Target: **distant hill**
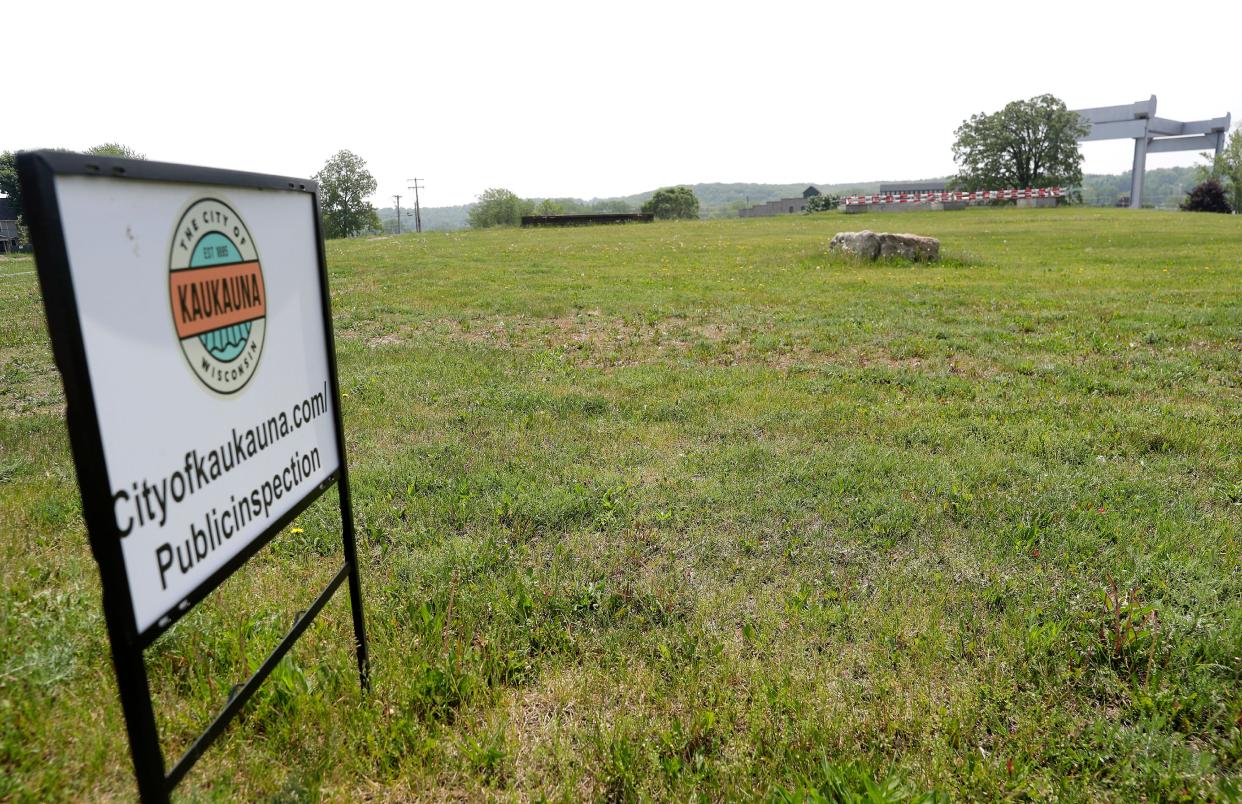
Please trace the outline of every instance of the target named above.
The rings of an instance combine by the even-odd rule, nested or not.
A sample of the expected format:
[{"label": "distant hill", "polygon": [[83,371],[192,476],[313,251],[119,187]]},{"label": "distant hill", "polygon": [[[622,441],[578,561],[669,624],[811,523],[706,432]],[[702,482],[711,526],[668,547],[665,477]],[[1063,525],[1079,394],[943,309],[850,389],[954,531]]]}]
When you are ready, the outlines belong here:
[{"label": "distant hill", "polygon": [[[703,216],[709,218],[736,217],[739,209],[767,201],[790,197],[799,197],[808,185],[814,185],[824,193],[839,194],[873,192],[878,190],[879,182],[840,184],[809,182],[788,184],[734,183],[705,183],[688,185],[699,199]],[[561,198],[551,199],[560,203],[570,211],[593,209],[612,211],[637,211],[645,201],[651,198],[657,187],[645,192],[621,197],[584,199]],[[469,205],[447,207],[424,207],[421,211],[424,230],[450,230],[466,228]],[[387,228],[394,228],[395,210],[392,206],[379,209],[379,216]],[[413,229],[413,219],[402,207],[403,230]],[[544,200],[536,197],[535,202]]]},{"label": "distant hill", "polygon": [[[421,207],[420,215],[424,231],[448,231],[466,228],[468,205],[441,207]],[[378,210],[381,221],[387,230],[395,230],[396,210],[392,207],[386,207]],[[414,231],[415,225],[412,208],[402,206],[402,231]]]},{"label": "distant hill", "polygon": [[[836,195],[877,192],[880,182],[837,184],[817,182],[803,182],[787,184],[733,183],[708,183],[688,185],[699,199],[703,216],[709,218],[736,217],[739,209],[774,200],[799,197],[808,186],[815,186],[821,193]],[[620,199],[637,209],[655,193],[654,189]]]},{"label": "distant hill", "polygon": [[[1160,208],[1176,208],[1186,195],[1198,182],[1198,168],[1191,166],[1151,169],[1146,171],[1144,181],[1143,204]],[[1131,170],[1115,175],[1091,174],[1085,176],[1082,187],[1083,203],[1092,206],[1112,206],[1121,198],[1130,196]]]},{"label": "distant hill", "polygon": [[[703,218],[736,217],[739,209],[776,199],[798,197],[808,185],[815,185],[822,193],[837,195],[873,193],[878,191],[880,182],[842,183],[807,182],[787,184],[738,183],[705,183],[688,185],[700,200]],[[1174,209],[1196,182],[1196,167],[1175,167],[1148,170],[1146,175],[1144,198],[1146,205]],[[1121,197],[1129,194],[1130,175],[1128,171],[1121,174],[1091,174],[1084,177],[1082,189],[1084,203],[1093,206],[1113,206]],[[636,211],[656,192],[654,188],[646,192],[622,197],[583,199],[562,198],[554,199],[569,211],[603,210],[612,211]],[[469,204],[449,207],[424,207],[421,212],[424,229],[428,231],[466,229]],[[387,228],[395,228],[395,211],[391,206],[378,211]],[[403,230],[413,230],[413,219],[403,207]]]}]

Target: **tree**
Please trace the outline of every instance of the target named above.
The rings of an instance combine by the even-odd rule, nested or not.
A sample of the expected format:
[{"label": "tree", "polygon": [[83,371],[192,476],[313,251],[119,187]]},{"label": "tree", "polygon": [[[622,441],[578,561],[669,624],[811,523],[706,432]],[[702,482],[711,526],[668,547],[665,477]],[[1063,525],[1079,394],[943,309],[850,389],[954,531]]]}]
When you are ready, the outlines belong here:
[{"label": "tree", "polygon": [[[19,215],[19,226],[24,227],[24,222],[21,217],[22,205],[22,194],[16,168],[16,151],[4,151],[0,156],[0,195],[5,195],[10,199],[18,211]],[[136,159],[145,159],[145,155],[139,153],[125,145],[118,143],[106,143],[87,149],[86,154],[104,156],[113,156]]]},{"label": "tree", "polygon": [[960,170],[953,183],[956,188],[968,190],[1020,188],[1054,186],[1078,186],[1082,180],[1082,157],[1077,138],[1087,132],[1088,126],[1058,98],[1045,94],[1023,101],[1013,101],[997,113],[973,115],[956,130],[952,154]]},{"label": "tree", "polygon": [[1233,209],[1226,195],[1226,191],[1220,182],[1213,178],[1209,178],[1198,185],[1188,193],[1180,208],[1184,211],[1226,213],[1231,213]]},{"label": "tree", "polygon": [[5,150],[0,156],[0,194],[8,196],[16,206],[20,214],[21,206],[21,191],[16,168],[15,152]]},{"label": "tree", "polygon": [[13,204],[17,218],[17,235],[19,244],[29,242],[29,235],[24,220],[21,189],[16,169],[15,153],[11,151],[4,151],[0,156],[0,195],[5,195]]},{"label": "tree", "polygon": [[85,153],[97,156],[104,156],[144,160],[146,159],[146,155],[138,152],[132,148],[123,144],[116,142],[108,142],[89,148]]},{"label": "tree", "polygon": [[838,208],[840,199],[836,196],[819,194],[808,199],[805,213],[810,214],[823,211],[828,211]]},{"label": "tree", "polygon": [[379,228],[378,211],[365,199],[375,193],[377,186],[376,180],[366,168],[366,161],[347,150],[342,150],[330,158],[313,178],[320,184],[320,200],[325,238],[332,239],[353,236],[363,231]]},{"label": "tree", "polygon": [[630,205],[622,199],[610,199],[608,200],[596,200],[587,205],[587,211],[595,213],[630,213],[633,211]]},{"label": "tree", "polygon": [[656,219],[698,219],[700,208],[699,199],[689,187],[679,186],[675,187],[662,188],[656,191],[652,197],[642,205],[641,211],[645,214],[653,214]]},{"label": "tree", "polygon": [[1237,129],[1231,133],[1219,157],[1205,153],[1201,155],[1210,161],[1208,165],[1200,165],[1197,171],[1201,180],[1215,179],[1222,185],[1230,204],[1235,211],[1242,211],[1242,129]]},{"label": "tree", "polygon": [[515,226],[520,224],[522,215],[531,213],[534,203],[522,199],[509,190],[501,188],[489,188],[477,197],[479,201],[469,209],[468,216],[469,225],[473,228],[486,228],[498,226]]},{"label": "tree", "polygon": [[566,213],[565,207],[560,203],[552,199],[545,199],[535,208],[535,214],[543,216],[561,215]]}]

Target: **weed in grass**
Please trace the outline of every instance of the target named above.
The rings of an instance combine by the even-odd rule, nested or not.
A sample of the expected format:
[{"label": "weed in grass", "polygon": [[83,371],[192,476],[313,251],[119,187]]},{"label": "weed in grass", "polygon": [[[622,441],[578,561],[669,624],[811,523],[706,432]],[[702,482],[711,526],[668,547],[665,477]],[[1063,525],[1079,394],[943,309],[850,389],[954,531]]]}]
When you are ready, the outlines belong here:
[{"label": "weed in grass", "polygon": [[1155,609],[1143,603],[1138,589],[1120,590],[1116,578],[1110,577],[1107,588],[1101,593],[1102,610],[1099,615],[1098,633],[1100,641],[1099,654],[1110,666],[1127,673],[1138,673],[1141,668],[1145,678],[1150,676],[1159,640],[1159,619]]},{"label": "weed in grass", "polygon": [[471,772],[478,775],[487,786],[503,787],[508,779],[506,764],[507,758],[505,732],[503,727],[477,736],[467,735],[463,741],[461,749]]},{"label": "weed in grass", "polygon": [[871,769],[858,763],[844,764],[832,763],[825,757],[803,783],[791,788],[778,788],[771,794],[771,800],[783,804],[896,804],[900,802],[915,802],[919,804],[947,804],[951,799],[948,795],[931,791],[920,792],[896,775],[879,776]]}]

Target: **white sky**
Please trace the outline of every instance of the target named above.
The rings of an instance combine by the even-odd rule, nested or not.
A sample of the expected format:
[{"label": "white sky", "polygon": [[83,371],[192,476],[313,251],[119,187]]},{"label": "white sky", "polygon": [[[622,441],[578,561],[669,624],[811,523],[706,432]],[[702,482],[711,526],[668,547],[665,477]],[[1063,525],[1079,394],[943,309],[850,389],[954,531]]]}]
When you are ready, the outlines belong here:
[{"label": "white sky", "polygon": [[[486,187],[504,186],[523,196],[609,197],[693,181],[838,182],[931,177],[951,173],[953,129],[967,116],[1041,93],[1058,94],[1071,108],[1127,103],[1158,95],[1160,116],[1190,120],[1232,113],[1242,123],[1242,83],[1235,79],[1242,1],[1208,0],[1170,11],[1168,2],[1061,0],[962,2],[722,2],[619,0],[608,2],[278,2],[225,0],[92,3],[9,0],[1,48],[11,91],[0,129],[0,150],[52,146],[78,149],[117,140],[160,160],[308,177],[340,148],[362,155],[379,184],[376,205],[388,207],[413,175],[424,178],[426,206],[467,203]],[[1087,172],[1120,172],[1131,165],[1129,140],[1084,145]],[[1195,153],[1151,155],[1148,168],[1196,162]]]}]

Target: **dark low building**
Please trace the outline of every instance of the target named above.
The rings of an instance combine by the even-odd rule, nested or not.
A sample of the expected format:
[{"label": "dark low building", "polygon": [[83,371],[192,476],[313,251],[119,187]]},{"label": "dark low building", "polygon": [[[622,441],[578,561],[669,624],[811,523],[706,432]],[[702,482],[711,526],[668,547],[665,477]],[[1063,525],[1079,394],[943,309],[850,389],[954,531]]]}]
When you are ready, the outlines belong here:
[{"label": "dark low building", "polygon": [[8,197],[0,198],[0,253],[9,253],[15,251],[20,245],[18,236],[17,219],[19,214],[15,204]]},{"label": "dark low building", "polygon": [[634,222],[649,223],[654,221],[654,214],[650,213],[572,213],[568,214],[544,215],[531,215],[521,216],[521,227],[559,226],[575,226],[605,224],[629,223]]},{"label": "dark low building", "polygon": [[916,181],[884,182],[880,184],[878,194],[905,194],[947,191],[949,178],[932,180]]},{"label": "dark low building", "polygon": [[806,211],[807,205],[810,198],[821,195],[820,191],[814,185],[806,187],[800,198],[787,198],[767,202],[745,209],[739,210],[739,216],[744,218],[751,217],[764,217],[785,214],[799,214]]}]

